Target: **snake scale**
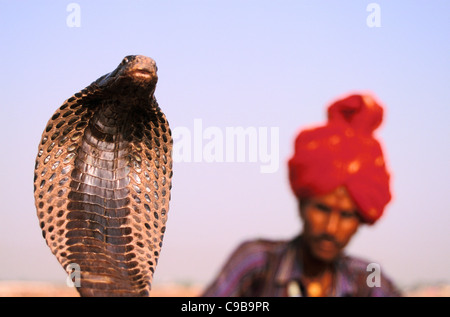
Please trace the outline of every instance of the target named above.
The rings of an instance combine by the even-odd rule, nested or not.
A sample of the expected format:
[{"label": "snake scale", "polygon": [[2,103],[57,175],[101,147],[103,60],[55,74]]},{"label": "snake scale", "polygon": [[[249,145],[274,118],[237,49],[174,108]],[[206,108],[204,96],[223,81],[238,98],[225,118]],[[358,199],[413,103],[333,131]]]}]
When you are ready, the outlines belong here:
[{"label": "snake scale", "polygon": [[47,244],[65,270],[72,262],[80,266],[80,285],[77,289],[81,296],[149,296],[153,276],[161,249],[167,221],[172,180],[172,139],[169,125],[154,96],[157,80],[157,68],[153,59],[140,55],[126,56],[114,71],[101,77],[65,101],[48,122],[39,144],[34,173],[34,196],[40,227]]}]

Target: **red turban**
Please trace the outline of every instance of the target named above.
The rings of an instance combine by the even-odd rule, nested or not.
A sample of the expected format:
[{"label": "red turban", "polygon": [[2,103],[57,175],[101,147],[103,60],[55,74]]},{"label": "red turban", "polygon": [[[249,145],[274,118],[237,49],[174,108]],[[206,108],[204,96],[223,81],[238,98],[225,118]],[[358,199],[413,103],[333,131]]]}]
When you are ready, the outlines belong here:
[{"label": "red turban", "polygon": [[384,208],[391,199],[389,184],[390,175],[387,171],[380,143],[373,137],[373,131],[382,123],[383,109],[370,95],[351,95],[332,104],[328,107],[328,121],[325,126],[304,130],[297,137],[295,143],[295,153],[288,163],[290,184],[292,189],[297,197],[302,198],[329,193],[339,186],[345,186],[358,208],[364,222],[372,224],[381,217]]}]

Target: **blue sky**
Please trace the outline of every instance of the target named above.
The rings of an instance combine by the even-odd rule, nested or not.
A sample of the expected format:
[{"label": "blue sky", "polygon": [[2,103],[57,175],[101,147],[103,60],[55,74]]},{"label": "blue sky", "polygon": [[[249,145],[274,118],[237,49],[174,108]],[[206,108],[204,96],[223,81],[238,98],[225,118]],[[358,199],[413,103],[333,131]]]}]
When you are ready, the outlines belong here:
[{"label": "blue sky", "polygon": [[[159,80],[155,94],[173,129],[184,127],[193,132],[195,119],[201,119],[204,128],[213,127],[223,131],[228,127],[278,128],[280,168],[274,173],[260,173],[258,162],[175,162],[172,199],[164,245],[155,276],[155,283],[178,281],[201,283],[209,282],[235,247],[244,240],[262,237],[270,239],[289,239],[299,232],[301,226],[287,180],[286,161],[292,153],[294,137],[300,128],[325,122],[325,107],[338,96],[355,91],[372,91],[386,107],[385,120],[376,135],[382,140],[391,172],[394,197],[383,218],[374,226],[361,228],[349,246],[348,252],[379,263],[383,271],[403,286],[423,282],[450,281],[449,225],[450,151],[449,143],[450,89],[449,1],[366,1],[76,1],[80,8],[80,27],[68,27],[67,22],[69,1],[0,1],[1,86],[0,121],[2,154],[0,158],[0,191],[2,206],[0,213],[0,279],[48,280],[65,283],[65,274],[42,239],[35,211],[32,185],[34,162],[40,137],[47,121],[64,100],[102,75],[113,70],[127,54],[140,54],[150,56],[157,61]],[[381,27],[369,27],[366,22],[370,2],[380,6]]]}]

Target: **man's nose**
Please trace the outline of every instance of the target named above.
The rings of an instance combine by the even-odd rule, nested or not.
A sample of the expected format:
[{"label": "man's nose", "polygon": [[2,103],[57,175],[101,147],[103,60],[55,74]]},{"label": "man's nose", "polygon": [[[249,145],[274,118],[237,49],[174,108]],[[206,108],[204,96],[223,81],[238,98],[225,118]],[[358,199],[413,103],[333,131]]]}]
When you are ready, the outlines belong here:
[{"label": "man's nose", "polygon": [[340,217],[339,213],[333,210],[334,211],[331,211],[328,217],[326,225],[326,233],[333,235],[337,232],[339,225]]}]

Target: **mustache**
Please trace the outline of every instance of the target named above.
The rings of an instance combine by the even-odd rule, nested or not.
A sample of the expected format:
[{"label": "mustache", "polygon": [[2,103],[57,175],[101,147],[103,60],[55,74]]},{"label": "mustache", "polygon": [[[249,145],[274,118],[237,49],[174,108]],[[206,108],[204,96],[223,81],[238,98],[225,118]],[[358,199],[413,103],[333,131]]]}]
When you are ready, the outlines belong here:
[{"label": "mustache", "polygon": [[342,243],[341,243],[335,239],[335,237],[325,233],[318,235],[312,238],[316,242],[324,241],[328,241],[332,243],[337,247],[340,248],[343,246]]}]

